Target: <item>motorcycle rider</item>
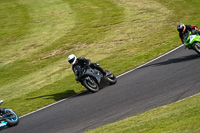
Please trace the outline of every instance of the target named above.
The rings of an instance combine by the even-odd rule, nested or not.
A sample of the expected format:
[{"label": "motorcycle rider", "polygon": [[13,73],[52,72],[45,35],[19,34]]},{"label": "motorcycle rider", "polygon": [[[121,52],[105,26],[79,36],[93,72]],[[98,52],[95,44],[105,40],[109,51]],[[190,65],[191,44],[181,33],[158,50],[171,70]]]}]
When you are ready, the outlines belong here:
[{"label": "motorcycle rider", "polygon": [[200,36],[200,31],[199,31],[197,26],[195,25],[185,25],[182,23],[181,23],[177,25],[177,29],[179,32],[179,36],[182,42],[182,44],[184,44],[183,37],[184,34],[190,31],[193,33],[191,34],[197,34],[197,32]]},{"label": "motorcycle rider", "polygon": [[[0,108],[0,113],[5,113],[4,109],[2,108]],[[3,102],[3,100],[0,100],[0,106]]]},{"label": "motorcycle rider", "polygon": [[100,67],[98,63],[91,63],[91,60],[81,57],[77,58],[74,54],[72,54],[68,56],[68,61],[71,65],[72,63],[72,69],[75,75],[75,79],[78,80],[80,78],[82,71],[83,68],[89,66],[94,69],[95,68],[100,71],[103,75],[104,77],[106,74],[106,72]]},{"label": "motorcycle rider", "polygon": [[3,108],[0,108],[0,113],[5,113],[5,112]]}]

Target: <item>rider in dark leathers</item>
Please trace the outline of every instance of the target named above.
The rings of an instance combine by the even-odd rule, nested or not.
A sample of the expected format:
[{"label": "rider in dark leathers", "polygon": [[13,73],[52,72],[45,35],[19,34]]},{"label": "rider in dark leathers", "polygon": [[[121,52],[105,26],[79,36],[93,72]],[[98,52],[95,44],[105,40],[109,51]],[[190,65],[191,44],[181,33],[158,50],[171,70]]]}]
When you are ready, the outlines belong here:
[{"label": "rider in dark leathers", "polygon": [[69,55],[68,57],[68,61],[71,65],[72,63],[72,69],[75,75],[75,79],[78,80],[79,80],[80,76],[82,75],[82,71],[85,67],[89,66],[94,69],[94,68],[100,71],[103,75],[104,77],[106,74],[106,72],[100,67],[98,63],[91,63],[91,60],[81,57],[77,58],[76,57],[73,53],[72,55]]},{"label": "rider in dark leathers", "polygon": [[[2,108],[0,108],[0,113],[5,113],[4,109]],[[0,106],[3,102],[3,101],[2,99],[0,102]]]},{"label": "rider in dark leathers", "polygon": [[2,108],[0,108],[0,113],[5,113],[5,110]]}]

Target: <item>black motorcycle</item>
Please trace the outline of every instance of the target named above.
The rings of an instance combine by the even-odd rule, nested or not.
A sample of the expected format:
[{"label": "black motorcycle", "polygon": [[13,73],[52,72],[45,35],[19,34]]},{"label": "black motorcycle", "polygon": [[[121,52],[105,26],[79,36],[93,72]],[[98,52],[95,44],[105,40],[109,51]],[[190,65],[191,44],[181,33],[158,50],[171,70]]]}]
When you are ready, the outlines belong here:
[{"label": "black motorcycle", "polygon": [[116,83],[117,81],[117,79],[114,74],[113,75],[110,71],[106,70],[104,71],[106,71],[106,75],[104,77],[103,74],[101,72],[96,69],[90,68],[92,67],[86,66],[88,67],[82,68],[78,67],[77,70],[78,68],[79,73],[82,73],[78,76],[80,77],[75,79],[80,82],[81,82],[81,83],[88,91],[93,92],[98,92],[99,90],[100,89],[108,85],[112,85]]},{"label": "black motorcycle", "polygon": [[[0,108],[0,129],[6,126],[10,127],[15,126],[19,123],[19,119],[17,115],[13,110],[5,108]],[[2,99],[0,102],[0,106],[3,102],[3,101]]]}]

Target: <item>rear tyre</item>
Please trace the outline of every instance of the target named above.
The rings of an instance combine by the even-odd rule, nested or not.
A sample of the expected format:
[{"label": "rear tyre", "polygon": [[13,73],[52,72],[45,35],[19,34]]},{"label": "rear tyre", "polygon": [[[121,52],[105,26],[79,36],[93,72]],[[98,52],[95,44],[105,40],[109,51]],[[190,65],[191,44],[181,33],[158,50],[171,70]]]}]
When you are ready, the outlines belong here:
[{"label": "rear tyre", "polygon": [[200,43],[198,42],[196,43],[195,43],[192,45],[194,50],[199,54],[200,54]]},{"label": "rear tyre", "polygon": [[94,93],[94,92],[98,92],[99,90],[99,86],[95,80],[94,79],[94,78],[87,76],[89,77],[87,77],[83,80],[82,85],[84,85],[87,90]]},{"label": "rear tyre", "polygon": [[111,73],[111,74],[107,76],[107,79],[110,84],[111,85],[116,84],[117,80],[117,79],[114,74],[113,74],[107,70],[105,70],[109,73]]},{"label": "rear tyre", "polygon": [[5,113],[9,113],[11,115],[7,116],[6,115],[6,120],[5,121],[7,122],[7,126],[12,127],[12,126],[16,126],[19,122],[19,119],[16,113],[10,109],[4,109]]}]

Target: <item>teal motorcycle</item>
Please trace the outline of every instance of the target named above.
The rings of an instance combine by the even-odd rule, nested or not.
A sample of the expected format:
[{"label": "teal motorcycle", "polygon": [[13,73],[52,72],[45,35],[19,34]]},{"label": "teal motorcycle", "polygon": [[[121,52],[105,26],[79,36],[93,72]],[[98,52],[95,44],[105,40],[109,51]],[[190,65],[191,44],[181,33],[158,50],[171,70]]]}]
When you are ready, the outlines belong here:
[{"label": "teal motorcycle", "polygon": [[199,55],[200,53],[200,35],[196,34],[192,34],[191,32],[188,32],[184,34],[183,37],[184,44],[186,48],[196,51]]},{"label": "teal motorcycle", "polygon": [[[13,110],[5,108],[0,108],[0,130],[5,127],[7,126],[10,127],[15,126],[19,123],[19,119],[17,115]],[[3,102],[3,101],[2,99],[0,102],[0,106]]]}]

